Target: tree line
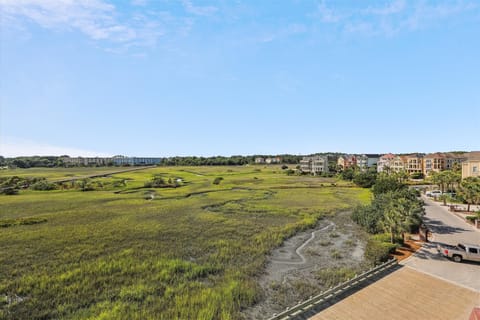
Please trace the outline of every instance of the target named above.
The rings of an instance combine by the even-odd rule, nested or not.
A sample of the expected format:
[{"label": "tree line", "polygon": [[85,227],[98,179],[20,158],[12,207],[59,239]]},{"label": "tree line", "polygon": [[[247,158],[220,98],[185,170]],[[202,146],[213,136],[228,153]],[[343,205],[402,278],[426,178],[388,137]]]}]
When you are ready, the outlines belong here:
[{"label": "tree line", "polygon": [[[228,156],[196,157],[198,156],[185,156],[167,157],[161,158],[160,166],[212,166],[235,165],[241,165],[254,164],[256,158],[260,157],[265,158],[272,158],[279,157],[282,164],[298,164],[303,156],[295,155],[285,154],[283,155],[274,156],[256,155],[244,156],[240,155]],[[7,158],[0,155],[0,167],[24,168],[43,167],[65,167],[66,165],[63,160],[64,156],[39,156],[21,157]],[[113,163],[109,164],[113,166]]]}]

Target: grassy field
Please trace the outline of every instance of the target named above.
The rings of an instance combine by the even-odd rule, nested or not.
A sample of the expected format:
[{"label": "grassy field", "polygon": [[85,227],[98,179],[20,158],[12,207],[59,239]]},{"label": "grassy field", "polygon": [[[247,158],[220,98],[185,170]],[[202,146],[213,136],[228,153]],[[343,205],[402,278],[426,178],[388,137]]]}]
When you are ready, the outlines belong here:
[{"label": "grassy field", "polygon": [[[47,191],[22,190],[18,195],[0,196],[0,222],[4,222],[0,232],[0,319],[242,319],[241,308],[254,304],[261,292],[254,279],[263,270],[268,252],[298,231],[312,227],[323,217],[370,200],[369,190],[355,188],[331,179],[302,176],[288,176],[278,167],[160,167],[95,179],[97,190],[85,192],[76,188]],[[72,175],[86,175],[109,170],[105,168],[83,168],[73,170],[59,169],[21,170],[22,176],[41,176],[51,179]],[[143,188],[145,182],[150,181],[155,174],[167,181],[177,181],[178,188]],[[2,170],[1,175],[19,175],[18,171]],[[216,177],[224,178],[218,184],[212,184]]]},{"label": "grassy field", "polygon": [[0,170],[0,177],[12,176],[27,177],[46,177],[52,181],[65,179],[76,178],[92,175],[104,174],[114,172],[132,169],[127,167],[83,167],[61,168],[42,168],[41,167],[37,168],[21,169],[22,168],[4,170]]}]

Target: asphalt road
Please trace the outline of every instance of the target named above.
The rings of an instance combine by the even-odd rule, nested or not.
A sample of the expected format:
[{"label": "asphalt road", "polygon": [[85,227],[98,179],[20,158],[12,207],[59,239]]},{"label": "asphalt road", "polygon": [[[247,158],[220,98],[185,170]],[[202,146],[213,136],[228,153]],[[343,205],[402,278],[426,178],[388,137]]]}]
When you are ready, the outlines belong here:
[{"label": "asphalt road", "polygon": [[476,244],[480,245],[480,230],[476,230],[471,226],[458,217],[449,212],[447,208],[431,200],[424,198],[426,205],[426,211],[425,222],[433,234],[433,238],[427,243],[415,254],[401,263],[405,265],[425,273],[438,277],[451,282],[480,292],[480,263],[476,262],[468,262],[456,263],[448,259],[443,257],[438,253],[436,248],[438,243],[455,244],[462,242]]}]

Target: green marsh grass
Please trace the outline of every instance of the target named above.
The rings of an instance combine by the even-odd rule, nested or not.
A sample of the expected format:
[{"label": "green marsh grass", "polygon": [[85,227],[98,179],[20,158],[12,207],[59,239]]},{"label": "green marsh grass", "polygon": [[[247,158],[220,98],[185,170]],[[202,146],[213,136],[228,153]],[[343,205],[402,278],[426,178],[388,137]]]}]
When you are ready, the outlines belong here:
[{"label": "green marsh grass", "polygon": [[[267,254],[289,237],[302,230],[312,227],[324,216],[367,202],[370,196],[369,191],[344,185],[330,186],[337,181],[331,179],[300,176],[288,176],[276,167],[160,167],[114,175],[107,178],[92,179],[104,181],[103,187],[93,191],[83,192],[78,189],[61,189],[50,191],[21,190],[18,195],[0,197],[0,220],[31,219],[46,219],[43,223],[0,228],[0,297],[21,297],[0,304],[0,319],[242,319],[241,310],[259,299],[261,292],[255,280],[264,268]],[[142,187],[155,175],[182,179],[181,187],[156,189],[154,199],[145,200],[145,193],[152,189]],[[32,175],[40,174],[49,179],[67,175],[67,170],[33,170]],[[211,182],[218,176],[225,178],[216,186]],[[112,182],[124,180],[127,184],[114,186]],[[82,168],[81,174],[89,175],[88,168]],[[29,177],[29,170],[22,173]],[[91,168],[95,172],[103,168]],[[80,173],[72,169],[73,174]]]}]

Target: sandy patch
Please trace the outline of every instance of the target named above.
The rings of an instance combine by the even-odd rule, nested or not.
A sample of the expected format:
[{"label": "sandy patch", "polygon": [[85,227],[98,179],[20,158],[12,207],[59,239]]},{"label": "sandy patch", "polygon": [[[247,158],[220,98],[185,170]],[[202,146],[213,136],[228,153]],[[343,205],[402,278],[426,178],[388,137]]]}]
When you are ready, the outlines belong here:
[{"label": "sandy patch", "polygon": [[366,240],[366,234],[361,228],[351,221],[349,212],[342,212],[333,217],[326,218],[320,221],[315,229],[300,233],[284,242],[282,246],[272,251],[265,270],[258,281],[264,292],[264,298],[256,305],[244,311],[245,319],[265,319],[296,304],[321,291],[327,289],[327,284],[317,275],[320,270],[333,268],[338,269],[344,268],[358,272],[363,269],[364,251]]}]

